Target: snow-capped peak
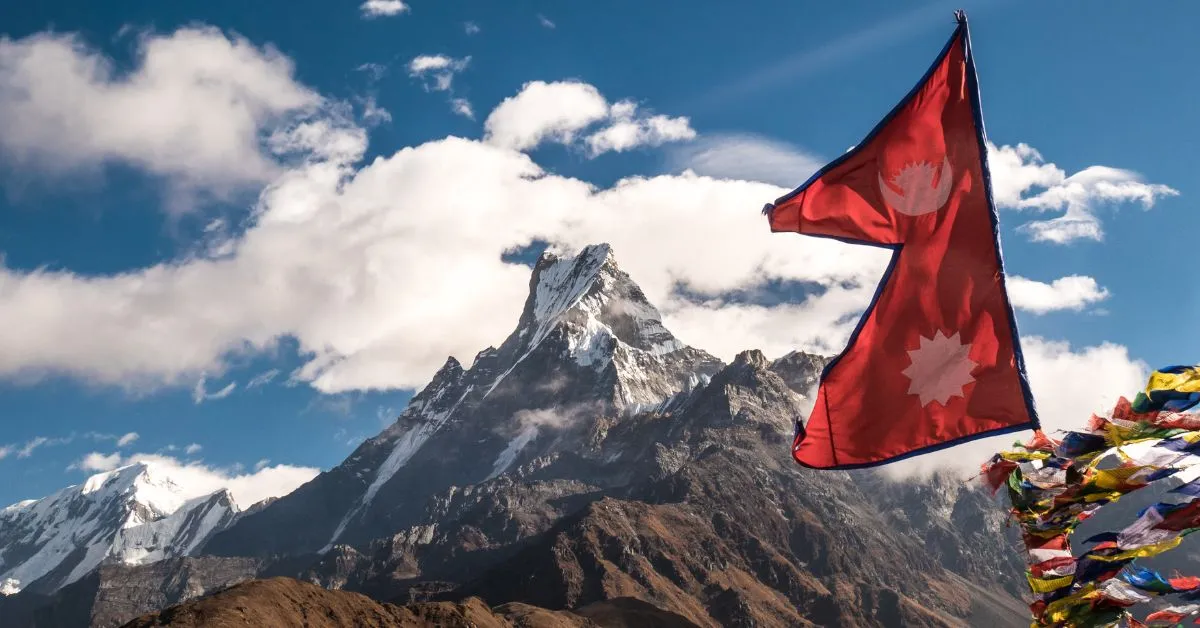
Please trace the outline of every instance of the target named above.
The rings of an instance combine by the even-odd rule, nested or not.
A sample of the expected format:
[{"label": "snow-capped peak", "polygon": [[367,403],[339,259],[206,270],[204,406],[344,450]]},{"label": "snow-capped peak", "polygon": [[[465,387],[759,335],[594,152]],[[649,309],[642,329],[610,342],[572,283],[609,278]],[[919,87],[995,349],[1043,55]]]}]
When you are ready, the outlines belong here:
[{"label": "snow-capped peak", "polygon": [[615,265],[609,244],[599,244],[586,247],[576,256],[565,258],[549,253],[543,253],[535,269],[536,286],[531,296],[533,303],[533,319],[540,323],[552,322],[583,298],[595,281],[601,270],[607,264]]},{"label": "snow-capped peak", "polygon": [[21,502],[0,511],[0,581],[10,594],[42,579],[37,588],[43,592],[50,592],[85,575],[107,560],[136,565],[192,553],[213,533],[229,525],[239,509],[226,490],[199,496],[170,473],[170,468],[144,461],[88,477],[82,484],[68,487],[40,500]]}]

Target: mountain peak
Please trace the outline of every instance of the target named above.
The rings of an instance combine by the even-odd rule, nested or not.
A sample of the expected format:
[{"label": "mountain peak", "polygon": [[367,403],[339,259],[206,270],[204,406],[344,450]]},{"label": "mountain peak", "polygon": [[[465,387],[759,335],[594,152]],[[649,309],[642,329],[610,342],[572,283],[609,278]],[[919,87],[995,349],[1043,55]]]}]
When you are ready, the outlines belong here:
[{"label": "mountain peak", "polygon": [[568,310],[588,293],[606,266],[614,272],[618,270],[609,244],[588,245],[575,256],[561,256],[551,252],[543,253],[534,268],[531,284],[530,303],[534,320],[538,322],[550,322]]},{"label": "mountain peak", "polygon": [[618,267],[611,245],[604,243],[587,245],[574,256],[565,256],[550,252],[543,253],[534,267],[529,293],[516,337],[530,350],[556,329],[563,332],[571,355],[579,365],[601,367],[609,361],[617,343],[655,355],[667,354],[686,348],[663,326],[660,313],[630,276]]},{"label": "mountain peak", "polygon": [[203,495],[176,474],[169,466],[142,461],[90,476],[85,481],[38,500],[25,502],[0,510],[0,579],[5,590],[14,591],[33,585],[37,591],[49,592],[79,579],[105,561],[138,564],[191,553],[215,531],[231,524],[239,509],[227,489]]}]

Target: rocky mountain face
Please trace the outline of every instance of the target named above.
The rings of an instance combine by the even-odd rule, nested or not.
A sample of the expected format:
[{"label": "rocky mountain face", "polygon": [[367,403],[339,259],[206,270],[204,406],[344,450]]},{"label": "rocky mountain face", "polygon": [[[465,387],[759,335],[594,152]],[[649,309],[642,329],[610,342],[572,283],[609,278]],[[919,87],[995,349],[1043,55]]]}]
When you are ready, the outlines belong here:
[{"label": "rocky mountain face", "polygon": [[[468,369],[451,357],[392,426],[360,446],[345,462],[212,539],[205,551],[222,555],[262,555],[324,552],[339,544],[359,546],[427,522],[425,506],[438,497],[451,509],[464,499],[474,501],[475,490],[460,496],[458,490],[539,468],[554,467],[540,475],[596,487],[626,485],[633,470],[628,462],[613,465],[621,451],[602,451],[607,431],[641,413],[654,414],[707,381],[722,365],[715,357],[683,345],[661,324],[661,317],[629,276],[618,268],[607,245],[588,247],[573,259],[544,255],[534,268],[529,295],[516,331],[498,347],[480,351]],[[566,512],[552,508],[545,521],[514,526],[512,541],[540,530]],[[581,491],[548,486],[547,498]]]},{"label": "rocky mountain face", "polygon": [[[394,605],[460,602],[473,596],[493,605],[515,604],[578,613],[616,600],[639,599],[698,626],[1027,626],[1021,557],[1013,530],[1005,528],[1003,504],[962,479],[948,476],[897,481],[878,471],[834,472],[801,469],[790,460],[789,447],[795,422],[803,416],[825,358],[796,352],[772,362],[758,351],[744,351],[730,365],[684,344],[663,327],[660,315],[603,244],[566,258],[545,254],[534,267],[529,296],[516,329],[498,348],[484,349],[468,367],[451,357],[390,428],[362,444],[343,462],[288,495],[236,518],[191,551],[215,569],[249,564],[257,576],[290,575],[330,590],[354,591]],[[92,617],[117,617],[121,603],[132,609],[131,592],[103,599],[84,593]],[[141,582],[167,577],[145,565],[125,575]],[[193,591],[212,590],[220,576],[196,577]]]},{"label": "rocky mountain face", "polygon": [[148,463],[140,463],[93,476],[81,485],[70,487],[43,499],[19,503],[0,511],[0,582],[8,596],[23,589],[47,595],[90,574],[104,562],[135,566],[194,553],[216,532],[231,524],[240,511],[227,490],[189,499],[190,493],[162,468]]}]

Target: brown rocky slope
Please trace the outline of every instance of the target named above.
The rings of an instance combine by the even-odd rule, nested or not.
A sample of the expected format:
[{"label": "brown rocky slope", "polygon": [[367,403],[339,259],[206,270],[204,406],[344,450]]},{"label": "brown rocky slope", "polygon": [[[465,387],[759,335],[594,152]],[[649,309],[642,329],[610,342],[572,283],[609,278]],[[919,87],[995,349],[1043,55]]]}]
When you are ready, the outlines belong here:
[{"label": "brown rocky slope", "polygon": [[690,628],[695,625],[678,616],[637,600],[619,599],[588,606],[575,612],[551,611],[519,603],[511,603],[492,609],[475,596],[458,602],[430,602],[399,606],[377,602],[360,594],[343,591],[331,591],[315,585],[283,577],[243,583],[205,597],[137,618],[125,624],[126,628],[170,627],[175,628],[226,628],[250,626],[257,628],[290,628],[298,626],[309,628],[582,628],[640,626],[651,628]]}]

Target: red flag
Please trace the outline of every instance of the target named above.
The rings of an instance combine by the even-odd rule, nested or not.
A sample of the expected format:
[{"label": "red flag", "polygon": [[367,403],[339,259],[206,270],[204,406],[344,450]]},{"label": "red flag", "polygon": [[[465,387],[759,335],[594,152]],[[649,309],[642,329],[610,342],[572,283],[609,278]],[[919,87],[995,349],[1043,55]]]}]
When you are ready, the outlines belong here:
[{"label": "red flag", "polygon": [[807,183],[765,208],[772,232],[792,232],[890,248],[894,254],[874,298],[850,338],[847,348],[826,366],[808,423],[798,426],[792,456],[801,465],[822,469],[872,466],[985,436],[1039,427],[1024,368],[1014,317],[1006,290],[996,211],[993,203],[975,69],[965,15],[959,12],[957,30],[921,81],[860,144],[816,173]]}]

